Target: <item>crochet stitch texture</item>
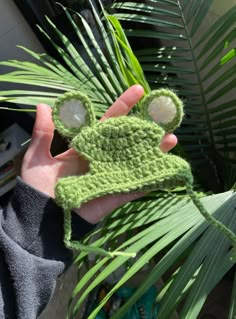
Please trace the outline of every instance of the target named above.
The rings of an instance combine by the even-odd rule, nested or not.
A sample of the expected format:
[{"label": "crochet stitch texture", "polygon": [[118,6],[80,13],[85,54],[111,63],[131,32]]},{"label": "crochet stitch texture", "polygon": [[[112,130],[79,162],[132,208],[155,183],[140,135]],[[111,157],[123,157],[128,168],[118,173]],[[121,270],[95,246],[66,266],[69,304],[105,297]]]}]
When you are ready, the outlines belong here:
[{"label": "crochet stitch texture", "polygon": [[84,128],[79,135],[72,140],[71,146],[77,151],[90,161],[90,171],[86,175],[78,177],[73,176],[60,179],[56,187],[57,203],[65,209],[72,209],[75,207],[80,207],[82,203],[86,202],[94,198],[109,194],[124,192],[149,190],[160,189],[170,189],[179,186],[185,186],[187,181],[192,182],[192,176],[188,163],[178,156],[162,153],[159,146],[165,131],[153,123],[134,117],[119,117],[100,122],[91,127]]},{"label": "crochet stitch texture", "polygon": [[[89,172],[82,176],[71,176],[59,179],[55,189],[56,203],[64,209],[65,217],[64,222],[65,236],[64,240],[67,247],[77,249],[99,253],[109,256],[127,254],[120,252],[107,252],[100,248],[94,248],[86,246],[72,240],[71,235],[71,211],[75,208],[79,208],[81,204],[105,195],[136,191],[170,190],[181,186],[185,186],[189,195],[204,217],[222,231],[235,242],[235,235],[222,224],[214,219],[205,209],[192,189],[193,179],[190,166],[185,160],[175,155],[164,153],[160,150],[160,144],[166,132],[172,131],[181,124],[183,113],[183,105],[181,101],[173,92],[166,89],[162,89],[153,92],[144,98],[141,107],[141,112],[136,116],[124,116],[108,119],[103,122],[96,122],[92,105],[88,98],[79,92],[70,92],[57,99],[53,112],[53,119],[56,127],[63,136],[74,137],[71,142],[71,147],[84,156],[89,162]],[[66,102],[78,100],[79,107],[83,106],[87,111],[85,123],[78,122],[78,127],[69,126],[63,122],[63,116],[60,110]],[[165,114],[163,123],[155,123],[152,117],[154,109],[163,111],[163,104],[165,100],[171,113],[174,108],[172,115]],[[152,105],[151,113],[149,106]]]}]

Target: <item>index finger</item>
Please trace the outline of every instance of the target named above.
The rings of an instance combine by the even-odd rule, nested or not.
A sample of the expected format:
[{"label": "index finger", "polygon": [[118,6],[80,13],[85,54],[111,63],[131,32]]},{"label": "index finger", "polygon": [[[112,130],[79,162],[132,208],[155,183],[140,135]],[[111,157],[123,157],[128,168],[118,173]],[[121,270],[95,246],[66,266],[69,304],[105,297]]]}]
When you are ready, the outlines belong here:
[{"label": "index finger", "polygon": [[[144,90],[142,86],[140,85],[133,85],[124,92],[112,105],[104,114],[100,120],[101,121],[103,121],[109,118],[127,115],[129,112],[141,98],[144,94]],[[74,149],[70,148],[70,149],[59,155],[57,158],[62,155],[63,156],[76,155],[78,154]]]},{"label": "index finger", "polygon": [[142,86],[140,85],[133,85],[133,86],[126,90],[112,105],[105,113],[102,117],[101,120],[102,121],[112,117],[117,117],[127,115],[130,111],[141,98],[144,94],[144,90]]}]

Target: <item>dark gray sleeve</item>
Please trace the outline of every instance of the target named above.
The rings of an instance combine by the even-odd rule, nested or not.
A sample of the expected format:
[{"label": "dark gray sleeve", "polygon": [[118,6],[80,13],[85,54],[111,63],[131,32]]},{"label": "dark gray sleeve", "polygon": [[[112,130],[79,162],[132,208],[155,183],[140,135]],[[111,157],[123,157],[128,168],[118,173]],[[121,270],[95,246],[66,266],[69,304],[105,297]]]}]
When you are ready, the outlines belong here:
[{"label": "dark gray sleeve", "polygon": [[[10,201],[6,208],[0,208],[0,319],[33,319],[38,317],[49,301],[53,293],[55,286],[58,277],[72,261],[72,253],[63,246],[63,214],[61,209],[55,204],[53,200],[24,183],[19,177],[17,183]],[[74,213],[72,213],[72,228],[76,238],[80,238],[94,227]]]}]

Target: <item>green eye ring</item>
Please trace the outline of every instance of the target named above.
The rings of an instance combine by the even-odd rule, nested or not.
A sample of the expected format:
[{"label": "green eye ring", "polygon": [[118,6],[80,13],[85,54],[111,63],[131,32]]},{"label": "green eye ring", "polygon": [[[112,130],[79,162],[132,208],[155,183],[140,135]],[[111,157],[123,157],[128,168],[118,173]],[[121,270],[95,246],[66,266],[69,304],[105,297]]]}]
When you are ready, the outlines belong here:
[{"label": "green eye ring", "polygon": [[93,108],[92,103],[88,97],[80,92],[75,91],[73,92],[67,92],[61,96],[57,98],[53,107],[52,112],[52,116],[55,127],[61,135],[72,138],[78,134],[83,126],[90,126],[94,124],[96,120]]},{"label": "green eye ring", "polygon": [[184,113],[183,110],[183,103],[173,91],[166,89],[161,89],[159,90],[153,90],[150,94],[146,95],[142,101],[140,108],[141,108],[141,113],[142,117],[153,121],[161,126],[167,132],[172,132],[181,124]]}]

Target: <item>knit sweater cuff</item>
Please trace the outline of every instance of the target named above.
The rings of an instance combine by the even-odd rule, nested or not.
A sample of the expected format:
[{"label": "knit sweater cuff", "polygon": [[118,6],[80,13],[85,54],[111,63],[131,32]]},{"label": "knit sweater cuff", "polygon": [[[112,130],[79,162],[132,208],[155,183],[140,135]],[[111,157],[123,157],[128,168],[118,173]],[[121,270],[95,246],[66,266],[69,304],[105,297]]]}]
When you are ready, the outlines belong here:
[{"label": "knit sweater cuff", "polygon": [[[65,248],[63,241],[64,234],[63,231],[63,212],[61,208],[57,206],[53,199],[35,189],[27,184],[19,177],[18,177],[16,186],[13,192],[12,197],[7,209],[4,212],[4,217],[2,222],[2,226],[7,235],[25,250],[37,256],[49,259],[60,260],[69,262],[72,258],[72,254],[69,250]],[[94,228],[94,225],[91,225],[76,214],[72,212],[72,222],[73,238],[78,240],[79,239]]]}]

